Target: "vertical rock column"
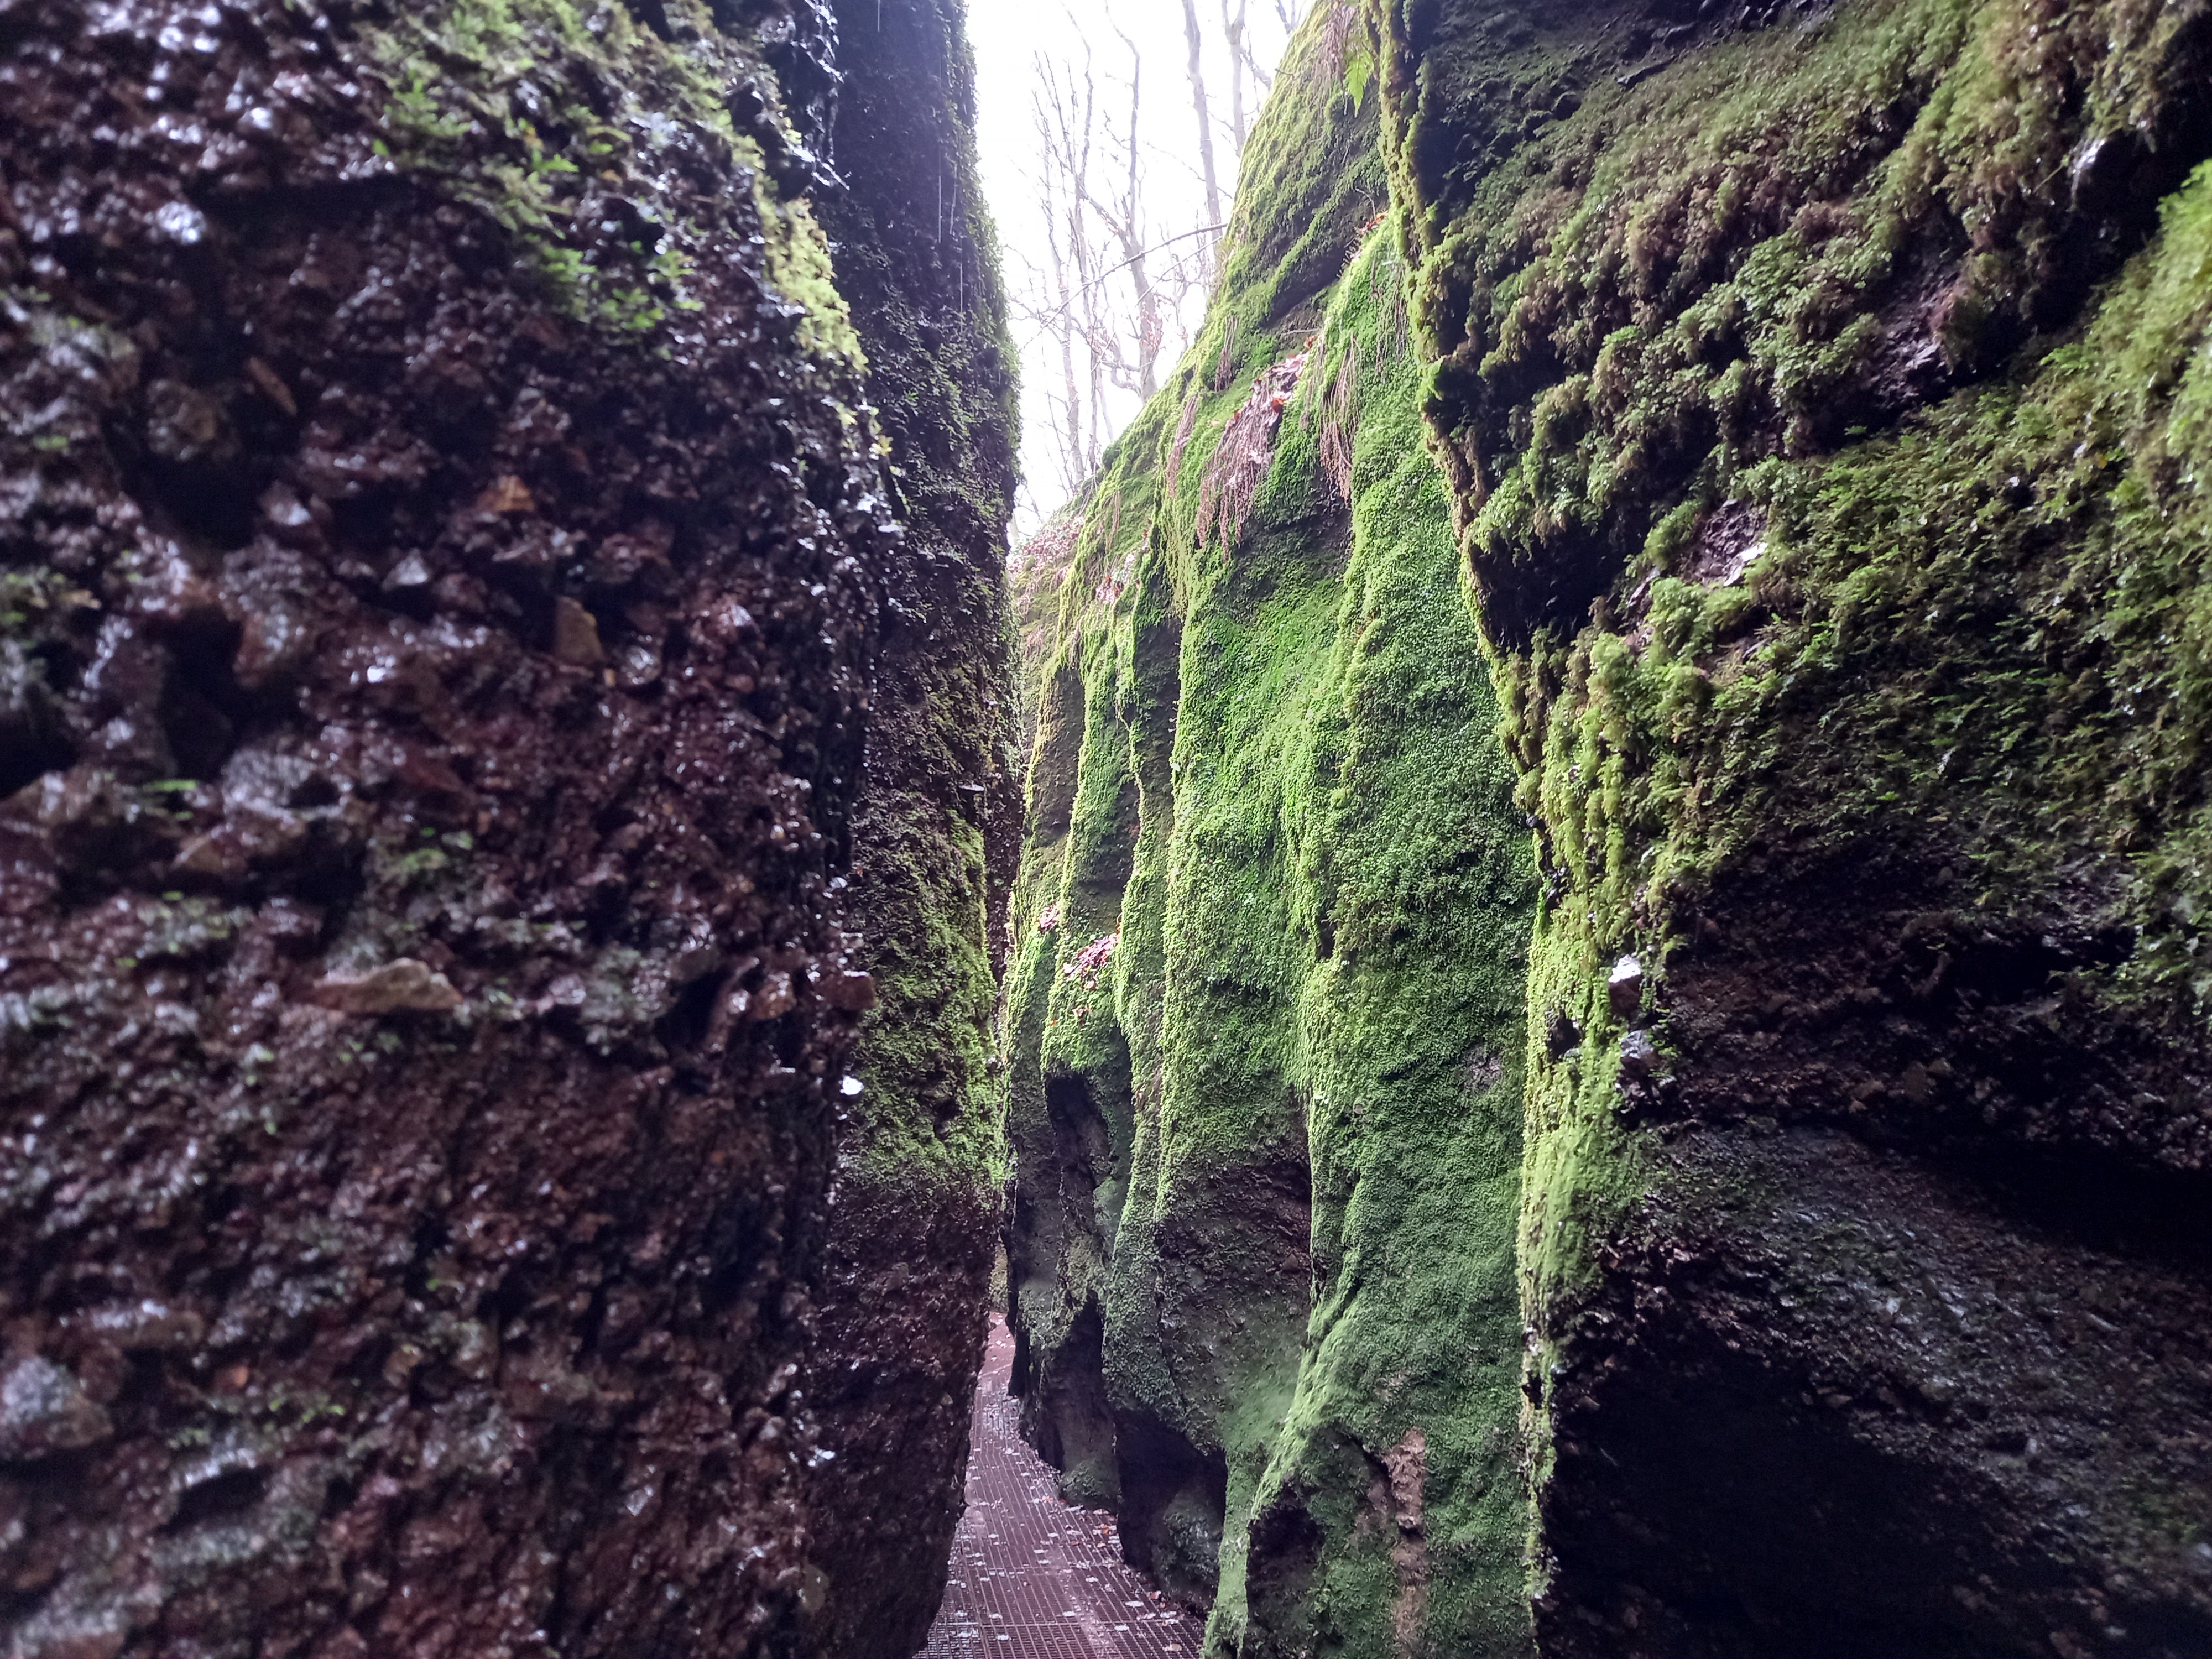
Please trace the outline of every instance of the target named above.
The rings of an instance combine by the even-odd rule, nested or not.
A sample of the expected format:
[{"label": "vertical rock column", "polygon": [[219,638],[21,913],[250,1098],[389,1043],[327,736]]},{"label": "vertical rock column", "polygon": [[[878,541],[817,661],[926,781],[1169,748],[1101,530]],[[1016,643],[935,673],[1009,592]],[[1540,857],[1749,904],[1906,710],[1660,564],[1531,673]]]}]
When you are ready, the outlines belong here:
[{"label": "vertical rock column", "polygon": [[1328,3],[1303,23],[1245,151],[1222,271],[1201,337],[1113,448],[1073,514],[1024,574],[1059,588],[1051,642],[1037,653],[1030,838],[1011,1000],[1009,1135],[1018,1164],[1011,1249],[1025,1431],[1061,1468],[1066,1496],[1116,1506],[1124,1550],[1171,1595],[1208,1613],[1206,1651],[1244,1656],[1528,1653],[1513,1223],[1518,1208],[1528,851],[1477,631],[1459,591],[1449,495],[1421,439],[1425,366],[1411,349],[1406,281],[1352,9]]},{"label": "vertical rock column", "polygon": [[1457,495],[1458,525],[1544,878],[1528,974],[1528,1159],[1521,1233],[1540,1648],[1553,1656],[2191,1655],[2212,1650],[2212,1046],[2207,1045],[2208,617],[2206,468],[2212,465],[2212,10],[2201,4],[1542,5],[1514,10],[1446,0],[1382,9],[1386,134],[1434,365],[1425,413]]},{"label": "vertical rock column", "polygon": [[863,1020],[853,1067],[860,1092],[843,1095],[818,1354],[805,1386],[829,1453],[809,1480],[817,1560],[829,1573],[826,1646],[844,1659],[905,1659],[921,1645],[943,1589],[945,1560],[963,1500],[969,1416],[985,1333],[983,1313],[1002,1200],[1003,1133],[993,1023],[1020,815],[1003,563],[1012,481],[1013,392],[996,255],[974,161],[972,75],[959,7],[942,0],[851,0],[839,9],[841,88],[833,162],[844,184],[822,204],[840,278],[867,357],[866,390],[889,445],[886,487],[905,537],[887,571],[881,649],[870,715],[865,786],[854,815],[851,906],[875,1005]]}]

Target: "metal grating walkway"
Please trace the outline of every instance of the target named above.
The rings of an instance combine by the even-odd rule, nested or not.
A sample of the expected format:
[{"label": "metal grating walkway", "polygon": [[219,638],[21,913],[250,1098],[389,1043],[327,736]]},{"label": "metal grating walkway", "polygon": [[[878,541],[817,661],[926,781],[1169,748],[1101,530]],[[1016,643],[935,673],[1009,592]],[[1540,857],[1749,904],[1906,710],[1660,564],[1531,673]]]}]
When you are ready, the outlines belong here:
[{"label": "metal grating walkway", "polygon": [[1014,1344],[1003,1322],[995,1318],[973,1413],[965,1510],[956,1534],[946,1594],[921,1659],[1197,1659],[1200,1626],[1150,1589],[1122,1560],[1110,1514],[1069,1507],[1057,1498],[1054,1474],[1018,1435],[1018,1405],[1006,1395]]}]

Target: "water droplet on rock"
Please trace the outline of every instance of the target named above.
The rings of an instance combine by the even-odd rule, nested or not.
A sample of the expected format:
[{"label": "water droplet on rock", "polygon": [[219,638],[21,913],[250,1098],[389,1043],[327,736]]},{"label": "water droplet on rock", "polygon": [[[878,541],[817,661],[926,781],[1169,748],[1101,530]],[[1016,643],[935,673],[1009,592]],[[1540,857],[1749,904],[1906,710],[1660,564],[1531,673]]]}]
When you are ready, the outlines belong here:
[{"label": "water droplet on rock", "polygon": [[206,222],[204,214],[186,203],[173,202],[156,210],[151,222],[156,232],[162,239],[183,246],[195,246],[204,240],[206,233]]}]

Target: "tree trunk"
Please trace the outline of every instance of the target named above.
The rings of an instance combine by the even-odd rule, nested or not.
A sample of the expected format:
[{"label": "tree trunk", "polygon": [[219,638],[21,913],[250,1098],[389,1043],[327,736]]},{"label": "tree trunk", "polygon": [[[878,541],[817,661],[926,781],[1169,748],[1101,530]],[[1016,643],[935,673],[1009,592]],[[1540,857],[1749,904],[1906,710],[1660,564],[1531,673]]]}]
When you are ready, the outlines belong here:
[{"label": "tree trunk", "polygon": [[1244,76],[1249,56],[1246,40],[1246,0],[1222,0],[1223,25],[1230,54],[1231,113],[1231,128],[1237,155],[1240,159],[1247,137],[1244,98]]},{"label": "tree trunk", "polygon": [[[1188,74],[1198,129],[1200,167],[1206,196],[1208,222],[1218,226],[1223,221],[1221,194],[1215,161],[1210,108],[1203,76],[1201,52],[1202,40],[1194,0],[1182,0],[1188,50]],[[1218,247],[1219,233],[1215,231],[1209,245]]]}]

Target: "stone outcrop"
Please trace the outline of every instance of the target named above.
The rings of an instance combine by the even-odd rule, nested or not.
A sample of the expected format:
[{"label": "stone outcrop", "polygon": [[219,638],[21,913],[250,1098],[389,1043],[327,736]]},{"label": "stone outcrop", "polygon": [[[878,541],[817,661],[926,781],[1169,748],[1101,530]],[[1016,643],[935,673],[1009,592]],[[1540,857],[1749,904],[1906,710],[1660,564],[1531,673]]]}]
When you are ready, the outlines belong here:
[{"label": "stone outcrop", "polygon": [[[988,709],[1005,647],[994,585],[1006,467],[994,279],[969,198],[935,276],[871,277],[893,202],[934,202],[939,168],[967,164],[961,47],[943,7],[890,0],[882,26],[935,40],[935,56],[835,52],[834,17],[815,3],[126,4],[0,4],[0,1626],[10,1654],[681,1654],[819,1651],[842,1629],[843,1587],[897,1573],[907,1626],[933,1601],[959,1453],[957,1412],[929,1401],[930,1478],[892,1494],[917,1547],[848,1523],[880,1512],[830,1474],[884,1431],[837,1394],[820,1340],[887,1340],[840,1298],[902,1249],[941,1259],[905,1358],[959,1401],[974,1370],[994,1153],[975,1096],[1005,807],[945,793],[994,772]],[[869,1251],[854,1243],[838,1160],[867,1158],[922,1103],[943,1140],[932,1180],[866,1197],[906,1231]],[[980,467],[957,506],[898,470],[943,456],[911,393],[927,377],[956,389]],[[955,939],[943,996],[901,982],[909,955]],[[881,905],[867,886],[873,860],[926,869],[933,884]],[[951,686],[953,733],[913,709]],[[927,1079],[902,1043],[951,1051]]]},{"label": "stone outcrop", "polygon": [[1066,521],[1026,554],[1017,592],[1033,616],[1056,579],[1057,621],[1034,674],[1036,733],[1010,993],[1012,1309],[1025,1426],[1076,1499],[1115,1506],[1129,1556],[1184,1603],[1209,1612],[1210,1650],[1250,1654],[1525,1651],[1513,1221],[1518,1196],[1522,967],[1534,887],[1476,630],[1459,596],[1448,496],[1420,439],[1420,385],[1377,145],[1377,98],[1349,92],[1351,14],[1323,6],[1303,30],[1247,151],[1223,279],[1201,337]]},{"label": "stone outcrop", "polygon": [[[2205,1235],[2212,1047],[2205,1038],[2207,468],[2212,465],[2212,11],[2199,3],[1407,3],[1319,9],[1281,80],[1244,171],[1226,276],[1204,340],[1024,573],[1067,570],[1037,669],[1030,854],[1012,977],[1013,1267],[1030,1429],[1074,1493],[1118,1504],[1131,1552],[1210,1616],[1213,1652],[1540,1652],[1565,1656],[2192,1655],[2212,1647],[2212,1266]],[[1390,217],[1367,242],[1363,125],[1379,101]],[[1413,341],[1401,372],[1388,311],[1404,295]]]},{"label": "stone outcrop", "polygon": [[2212,17],[2204,8],[1903,3],[1814,7],[1420,7],[1392,13],[1382,68],[1389,137],[1436,371],[1428,413],[1453,489],[1545,885],[1532,955],[1529,1170],[1520,1253],[1531,1332],[1539,1637],[1557,1654],[2194,1653],[2212,1641],[2212,1549],[2199,1534],[2212,1485],[2205,1238],[2208,1055],[2202,998],[2204,467]]},{"label": "stone outcrop", "polygon": [[987,1328],[984,1309],[1003,1207],[1003,1085],[994,1030],[1012,877],[1019,850],[1021,769],[1013,724],[1018,697],[1006,641],[1006,527],[1012,495],[1012,363],[972,145],[973,94],[959,7],[950,0],[847,0],[837,9],[842,74],[835,162],[846,186],[820,204],[864,351],[875,422],[891,444],[885,487],[904,534],[898,556],[884,562],[884,605],[861,792],[854,811],[850,910],[866,927],[860,959],[878,1000],[861,1022],[851,1067],[862,1091],[845,1097],[808,1396],[830,1453],[810,1480],[817,1561],[829,1575],[823,1649],[841,1659],[907,1659],[920,1650],[939,1599],[964,1488],[970,1410]]}]

